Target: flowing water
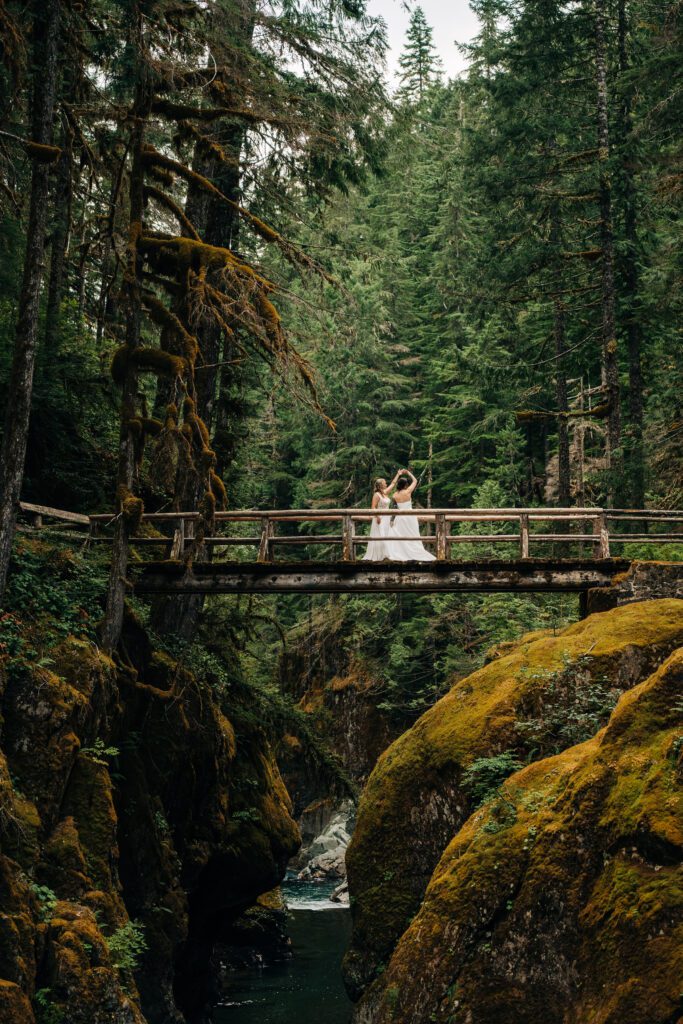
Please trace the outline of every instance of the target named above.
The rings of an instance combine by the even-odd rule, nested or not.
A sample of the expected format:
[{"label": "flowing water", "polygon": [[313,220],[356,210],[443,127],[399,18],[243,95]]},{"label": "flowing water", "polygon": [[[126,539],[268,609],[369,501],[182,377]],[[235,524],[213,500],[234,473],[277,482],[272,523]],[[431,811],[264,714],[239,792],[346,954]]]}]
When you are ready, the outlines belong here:
[{"label": "flowing water", "polygon": [[282,890],[290,912],[289,932],[292,943],[293,959],[280,964],[234,972],[234,981],[228,999],[214,1010],[215,1024],[343,1024],[350,1024],[352,1006],[344,990],[340,970],[341,960],[350,937],[350,915],[348,909],[329,900],[334,884],[318,884],[294,880],[284,882]]}]

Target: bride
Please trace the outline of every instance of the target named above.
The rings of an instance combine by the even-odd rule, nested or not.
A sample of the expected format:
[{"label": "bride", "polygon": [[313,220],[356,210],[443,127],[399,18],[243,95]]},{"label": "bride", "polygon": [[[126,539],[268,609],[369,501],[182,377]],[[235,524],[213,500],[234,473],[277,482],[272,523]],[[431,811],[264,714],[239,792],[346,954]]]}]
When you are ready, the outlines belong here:
[{"label": "bride", "polygon": [[[370,539],[363,560],[385,560],[393,558],[388,538],[391,531],[391,516],[373,516],[370,534]],[[395,475],[390,484],[383,478],[376,479],[374,485],[374,492],[371,505],[372,509],[388,510],[391,502],[391,493],[396,485],[400,472],[399,470]]]},{"label": "bride", "polygon": [[[417,516],[396,516],[390,532],[390,538],[400,537],[409,539],[405,540],[390,539],[391,553],[389,557],[393,560],[408,561],[428,561],[435,560],[435,556],[424,547],[420,537],[419,521]],[[394,495],[394,500],[399,511],[412,509],[412,495],[417,486],[418,481],[410,470],[400,470],[399,475],[398,485]]]},{"label": "bride", "polygon": [[[369,542],[363,560],[422,561],[432,561],[435,557],[424,546],[420,538],[419,523],[417,516],[396,516],[393,527],[389,516],[373,516]],[[377,478],[371,508],[376,509],[389,509],[391,501],[391,494],[398,482],[398,487],[393,496],[398,510],[412,509],[411,496],[417,486],[417,480],[409,470],[399,470],[389,485],[384,478]]]}]

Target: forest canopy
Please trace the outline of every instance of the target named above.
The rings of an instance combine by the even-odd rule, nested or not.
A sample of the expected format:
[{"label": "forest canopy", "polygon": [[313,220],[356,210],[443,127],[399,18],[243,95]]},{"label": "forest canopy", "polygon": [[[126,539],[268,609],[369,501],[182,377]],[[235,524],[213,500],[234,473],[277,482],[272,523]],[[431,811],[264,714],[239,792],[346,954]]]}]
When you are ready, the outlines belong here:
[{"label": "forest canopy", "polygon": [[[680,24],[676,5],[600,0],[576,4],[475,2],[481,32],[466,47],[469,70],[455,81],[445,79],[423,11],[414,9],[394,88],[387,87],[385,25],[355,2],[257,4],[249,0],[102,0],[86,5],[54,0],[24,8],[10,1],[3,5],[0,156],[3,263],[0,378],[5,404],[0,581],[5,577],[18,496],[83,511],[120,510],[108,606],[109,646],[121,626],[128,533],[144,507],[198,509],[207,525],[217,507],[367,505],[372,478],[408,461],[422,480],[422,502],[444,506],[547,503],[681,506],[682,452],[679,205],[680,191]],[[199,529],[193,556],[203,558]]]}]

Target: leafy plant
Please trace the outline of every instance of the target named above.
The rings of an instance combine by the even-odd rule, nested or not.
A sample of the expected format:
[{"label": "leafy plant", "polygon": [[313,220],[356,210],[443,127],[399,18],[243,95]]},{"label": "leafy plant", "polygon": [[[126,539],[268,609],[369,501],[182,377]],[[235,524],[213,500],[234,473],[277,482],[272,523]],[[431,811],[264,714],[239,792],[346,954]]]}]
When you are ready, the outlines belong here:
[{"label": "leafy plant", "polygon": [[41,920],[46,921],[51,919],[55,908],[58,901],[55,893],[50,887],[36,883],[31,883],[30,888],[39,903],[40,907],[39,911]]},{"label": "leafy plant", "polygon": [[137,968],[140,958],[148,948],[144,933],[144,925],[138,921],[130,920],[121,926],[110,936],[105,938],[112,960],[113,966],[120,970],[133,971]]},{"label": "leafy plant", "polygon": [[45,987],[37,990],[34,995],[33,1000],[34,1010],[37,1024],[64,1024],[66,1017],[64,1010],[59,1006],[53,1002],[50,988]]},{"label": "leafy plant", "polygon": [[485,802],[497,793],[503,781],[523,766],[513,751],[506,751],[493,756],[477,759],[470,764],[463,774],[461,782],[462,788],[470,795],[474,806],[478,806]]},{"label": "leafy plant", "polygon": [[232,814],[232,819],[237,822],[258,824],[261,820],[261,815],[257,809],[253,808],[249,808],[236,811]]},{"label": "leafy plant", "polygon": [[80,753],[98,765],[108,766],[108,758],[114,758],[119,756],[120,752],[119,748],[112,746],[107,746],[101,738],[97,738],[91,747],[82,747]]}]

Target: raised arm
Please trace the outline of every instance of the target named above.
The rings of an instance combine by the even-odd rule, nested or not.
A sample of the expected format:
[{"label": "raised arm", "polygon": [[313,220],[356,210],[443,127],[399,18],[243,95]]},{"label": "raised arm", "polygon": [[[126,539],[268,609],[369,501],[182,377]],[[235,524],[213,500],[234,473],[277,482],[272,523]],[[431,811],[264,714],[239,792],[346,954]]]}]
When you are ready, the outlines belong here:
[{"label": "raised arm", "polygon": [[397,470],[397,471],[390,483],[389,483],[387,488],[387,492],[390,492],[394,490],[398,481],[399,477],[401,474],[401,470]]},{"label": "raised arm", "polygon": [[418,482],[412,471],[407,469],[402,472],[408,475],[411,479],[411,483],[406,490],[411,496],[417,486]]}]

